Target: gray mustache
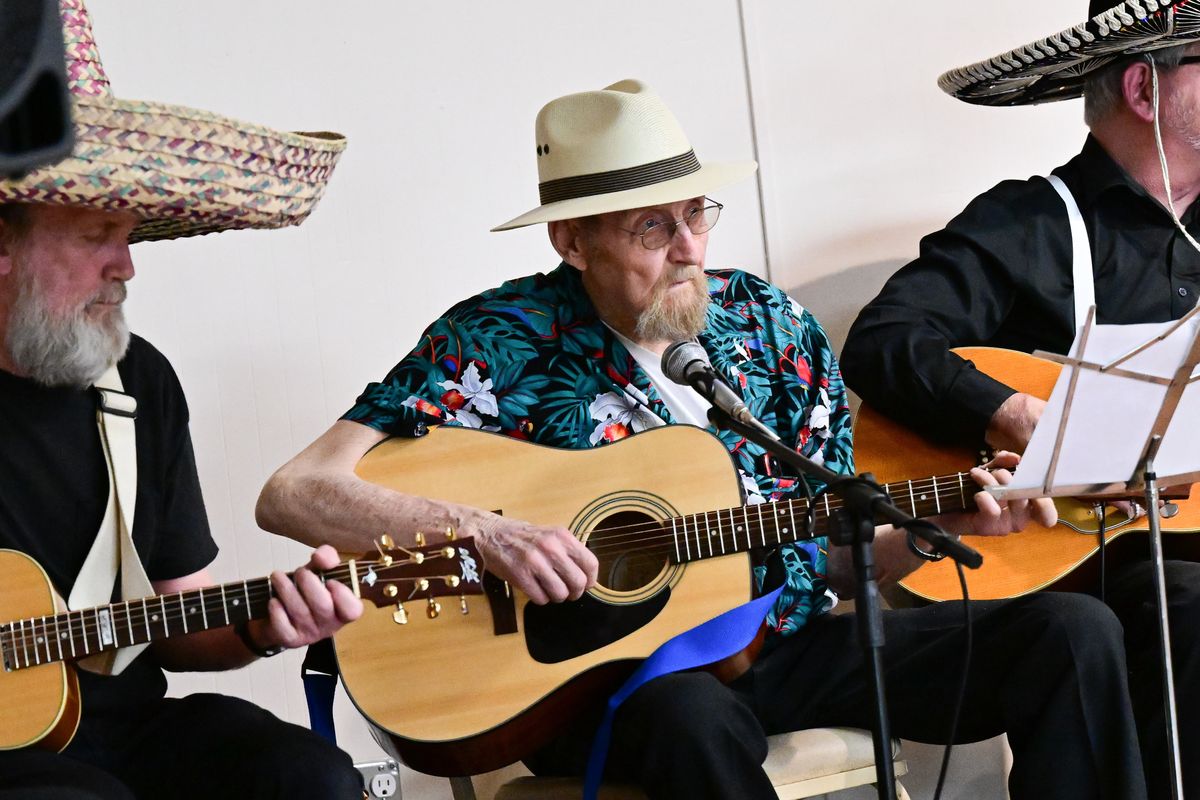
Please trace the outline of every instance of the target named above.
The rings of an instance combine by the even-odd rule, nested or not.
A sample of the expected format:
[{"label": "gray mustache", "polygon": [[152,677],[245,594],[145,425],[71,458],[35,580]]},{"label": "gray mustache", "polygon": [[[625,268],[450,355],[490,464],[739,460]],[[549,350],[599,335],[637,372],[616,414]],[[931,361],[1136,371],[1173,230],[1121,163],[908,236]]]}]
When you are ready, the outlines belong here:
[{"label": "gray mustache", "polygon": [[110,287],[102,290],[95,295],[90,302],[96,302],[114,304],[123,303],[127,296],[127,289],[124,282],[118,282]]}]

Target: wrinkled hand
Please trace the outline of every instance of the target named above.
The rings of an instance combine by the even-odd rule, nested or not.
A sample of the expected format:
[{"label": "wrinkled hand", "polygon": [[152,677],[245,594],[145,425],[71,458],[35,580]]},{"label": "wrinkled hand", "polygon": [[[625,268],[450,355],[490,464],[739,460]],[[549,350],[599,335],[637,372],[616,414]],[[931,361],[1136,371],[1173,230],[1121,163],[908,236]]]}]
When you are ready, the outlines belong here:
[{"label": "wrinkled hand", "polygon": [[[1022,530],[1032,521],[1047,528],[1057,523],[1057,511],[1051,499],[1047,498],[1000,501],[985,491],[979,491],[973,496],[978,510],[974,513],[949,514],[934,518],[934,522],[951,533],[990,536],[1004,535]],[[1007,484],[1012,480],[1011,469],[1017,466],[1021,458],[1013,452],[1001,451],[985,467],[971,469],[971,477],[982,487]]]},{"label": "wrinkled hand", "polygon": [[1046,406],[1046,401],[1023,393],[1017,393],[1012,395],[999,407],[990,420],[985,433],[985,441],[996,450],[1007,450],[1023,453]]},{"label": "wrinkled hand", "polygon": [[333,635],[344,625],[358,618],[363,612],[362,603],[346,585],[334,580],[328,580],[323,584],[312,570],[324,571],[336,567],[340,561],[337,551],[329,545],[324,545],[315,550],[308,564],[294,572],[291,580],[281,571],[274,571],[270,577],[275,596],[269,601],[269,614],[264,626],[251,634],[254,640],[269,645],[281,645],[289,649],[305,646]]},{"label": "wrinkled hand", "polygon": [[597,581],[598,561],[589,549],[565,528],[538,526],[498,517],[497,522],[478,531],[475,537],[487,570],[512,584],[527,595],[537,605],[577,599]]}]

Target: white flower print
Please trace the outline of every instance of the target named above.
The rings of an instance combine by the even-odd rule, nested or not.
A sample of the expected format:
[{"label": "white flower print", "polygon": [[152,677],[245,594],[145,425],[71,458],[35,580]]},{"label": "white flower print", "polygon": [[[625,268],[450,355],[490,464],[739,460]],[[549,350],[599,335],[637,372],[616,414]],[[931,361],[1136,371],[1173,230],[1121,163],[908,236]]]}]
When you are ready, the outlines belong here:
[{"label": "white flower print", "polygon": [[758,484],[755,479],[740,468],[738,470],[741,479],[744,493],[746,500],[746,505],[751,505],[765,503],[766,500]]},{"label": "white flower print", "polygon": [[593,418],[599,422],[589,438],[589,443],[594,445],[605,439],[622,438],[630,433],[635,433],[664,424],[662,420],[644,406],[645,399],[635,387],[630,386],[626,390],[629,394],[613,392],[598,394],[589,406],[589,410]]},{"label": "white flower print", "polygon": [[484,425],[481,417],[463,407],[454,413],[454,420],[464,427],[479,429],[485,431],[497,432],[502,429],[497,425]]},{"label": "white flower print", "polygon": [[462,378],[462,384],[449,380],[437,384],[446,391],[454,390],[460,393],[464,399],[464,406],[459,412],[475,410],[480,414],[492,417],[498,416],[498,407],[496,397],[491,391],[493,383],[491,378],[481,381],[478,368],[476,363],[472,361],[464,372]]},{"label": "white flower print", "polygon": [[829,424],[830,414],[830,403],[827,392],[823,387],[819,391],[818,401],[814,406],[809,414],[808,427],[813,434],[822,438],[828,438],[830,434]]}]

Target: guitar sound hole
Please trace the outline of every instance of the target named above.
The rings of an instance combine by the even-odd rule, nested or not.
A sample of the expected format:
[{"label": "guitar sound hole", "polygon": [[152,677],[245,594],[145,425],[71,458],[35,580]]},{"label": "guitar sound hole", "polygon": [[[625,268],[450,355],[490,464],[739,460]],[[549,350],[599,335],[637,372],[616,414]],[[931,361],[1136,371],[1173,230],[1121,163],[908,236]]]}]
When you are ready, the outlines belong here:
[{"label": "guitar sound hole", "polygon": [[614,591],[631,592],[651,584],[669,564],[669,535],[659,522],[641,513],[623,510],[608,517],[589,536],[588,545],[599,561],[598,583]]}]

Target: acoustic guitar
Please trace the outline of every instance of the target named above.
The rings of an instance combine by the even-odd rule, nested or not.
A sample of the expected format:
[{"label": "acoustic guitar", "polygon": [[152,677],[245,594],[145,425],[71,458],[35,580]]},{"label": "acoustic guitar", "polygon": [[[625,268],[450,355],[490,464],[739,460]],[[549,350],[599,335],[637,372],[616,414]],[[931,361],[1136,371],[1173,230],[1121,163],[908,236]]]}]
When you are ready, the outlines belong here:
[{"label": "acoustic guitar", "polygon": [[[67,746],[77,730],[80,710],[79,684],[72,661],[124,647],[221,627],[266,616],[273,591],[269,577],[126,601],[75,611],[59,611],[64,605],[41,566],[30,555],[0,548],[0,621],[0,662],[0,751],[36,745],[59,752]],[[378,552],[352,559],[318,576],[343,582],[359,596],[380,606],[393,607],[398,599],[420,599],[432,610],[440,607],[439,597],[481,593],[478,555],[470,538],[419,547],[403,548],[384,540]]]},{"label": "acoustic guitar", "polygon": [[[406,610],[402,625],[385,610],[370,610],[334,637],[340,672],[350,697],[398,757],[417,770],[434,775],[468,775],[497,769],[531,754],[580,712],[611,694],[640,661],[668,639],[751,599],[753,582],[746,552],[802,539],[808,505],[804,498],[742,507],[739,476],[723,443],[707,431],[686,425],[656,428],[593,450],[561,450],[470,429],[441,426],[418,439],[386,439],[361,459],[356,472],[368,481],[416,495],[465,504],[536,524],[566,526],[593,551],[600,563],[598,585],[577,601],[539,606],[485,572],[485,600],[434,621]],[[973,508],[974,482],[963,472],[889,486],[896,504],[919,517]],[[824,493],[813,508],[816,534],[825,532],[841,501]],[[718,666],[717,675],[729,680],[750,665],[754,648]]]},{"label": "acoustic guitar", "polygon": [[[1051,529],[1032,524],[1020,533],[1002,537],[973,537],[969,543],[984,556],[982,567],[967,574],[972,599],[1005,599],[1045,589],[1088,591],[1098,587],[1099,521],[1091,506],[1071,499],[1056,499],[1060,522]],[[899,481],[911,475],[965,467],[982,462],[987,456],[986,449],[935,444],[863,403],[854,421],[856,468],[873,473],[879,481]],[[976,368],[1016,390],[1047,400],[1062,366],[1024,353],[995,348],[971,347],[953,351],[974,363]],[[1200,499],[1178,499],[1178,492],[1172,494],[1173,516],[1162,520],[1167,557],[1200,561],[1200,537],[1178,536],[1200,530]],[[929,562],[900,582],[900,586],[920,600],[933,602],[961,598],[961,589],[952,561]],[[1127,535],[1149,531],[1145,517],[1132,520],[1110,507],[1106,527],[1106,560],[1119,563],[1148,554],[1147,537]]]}]

